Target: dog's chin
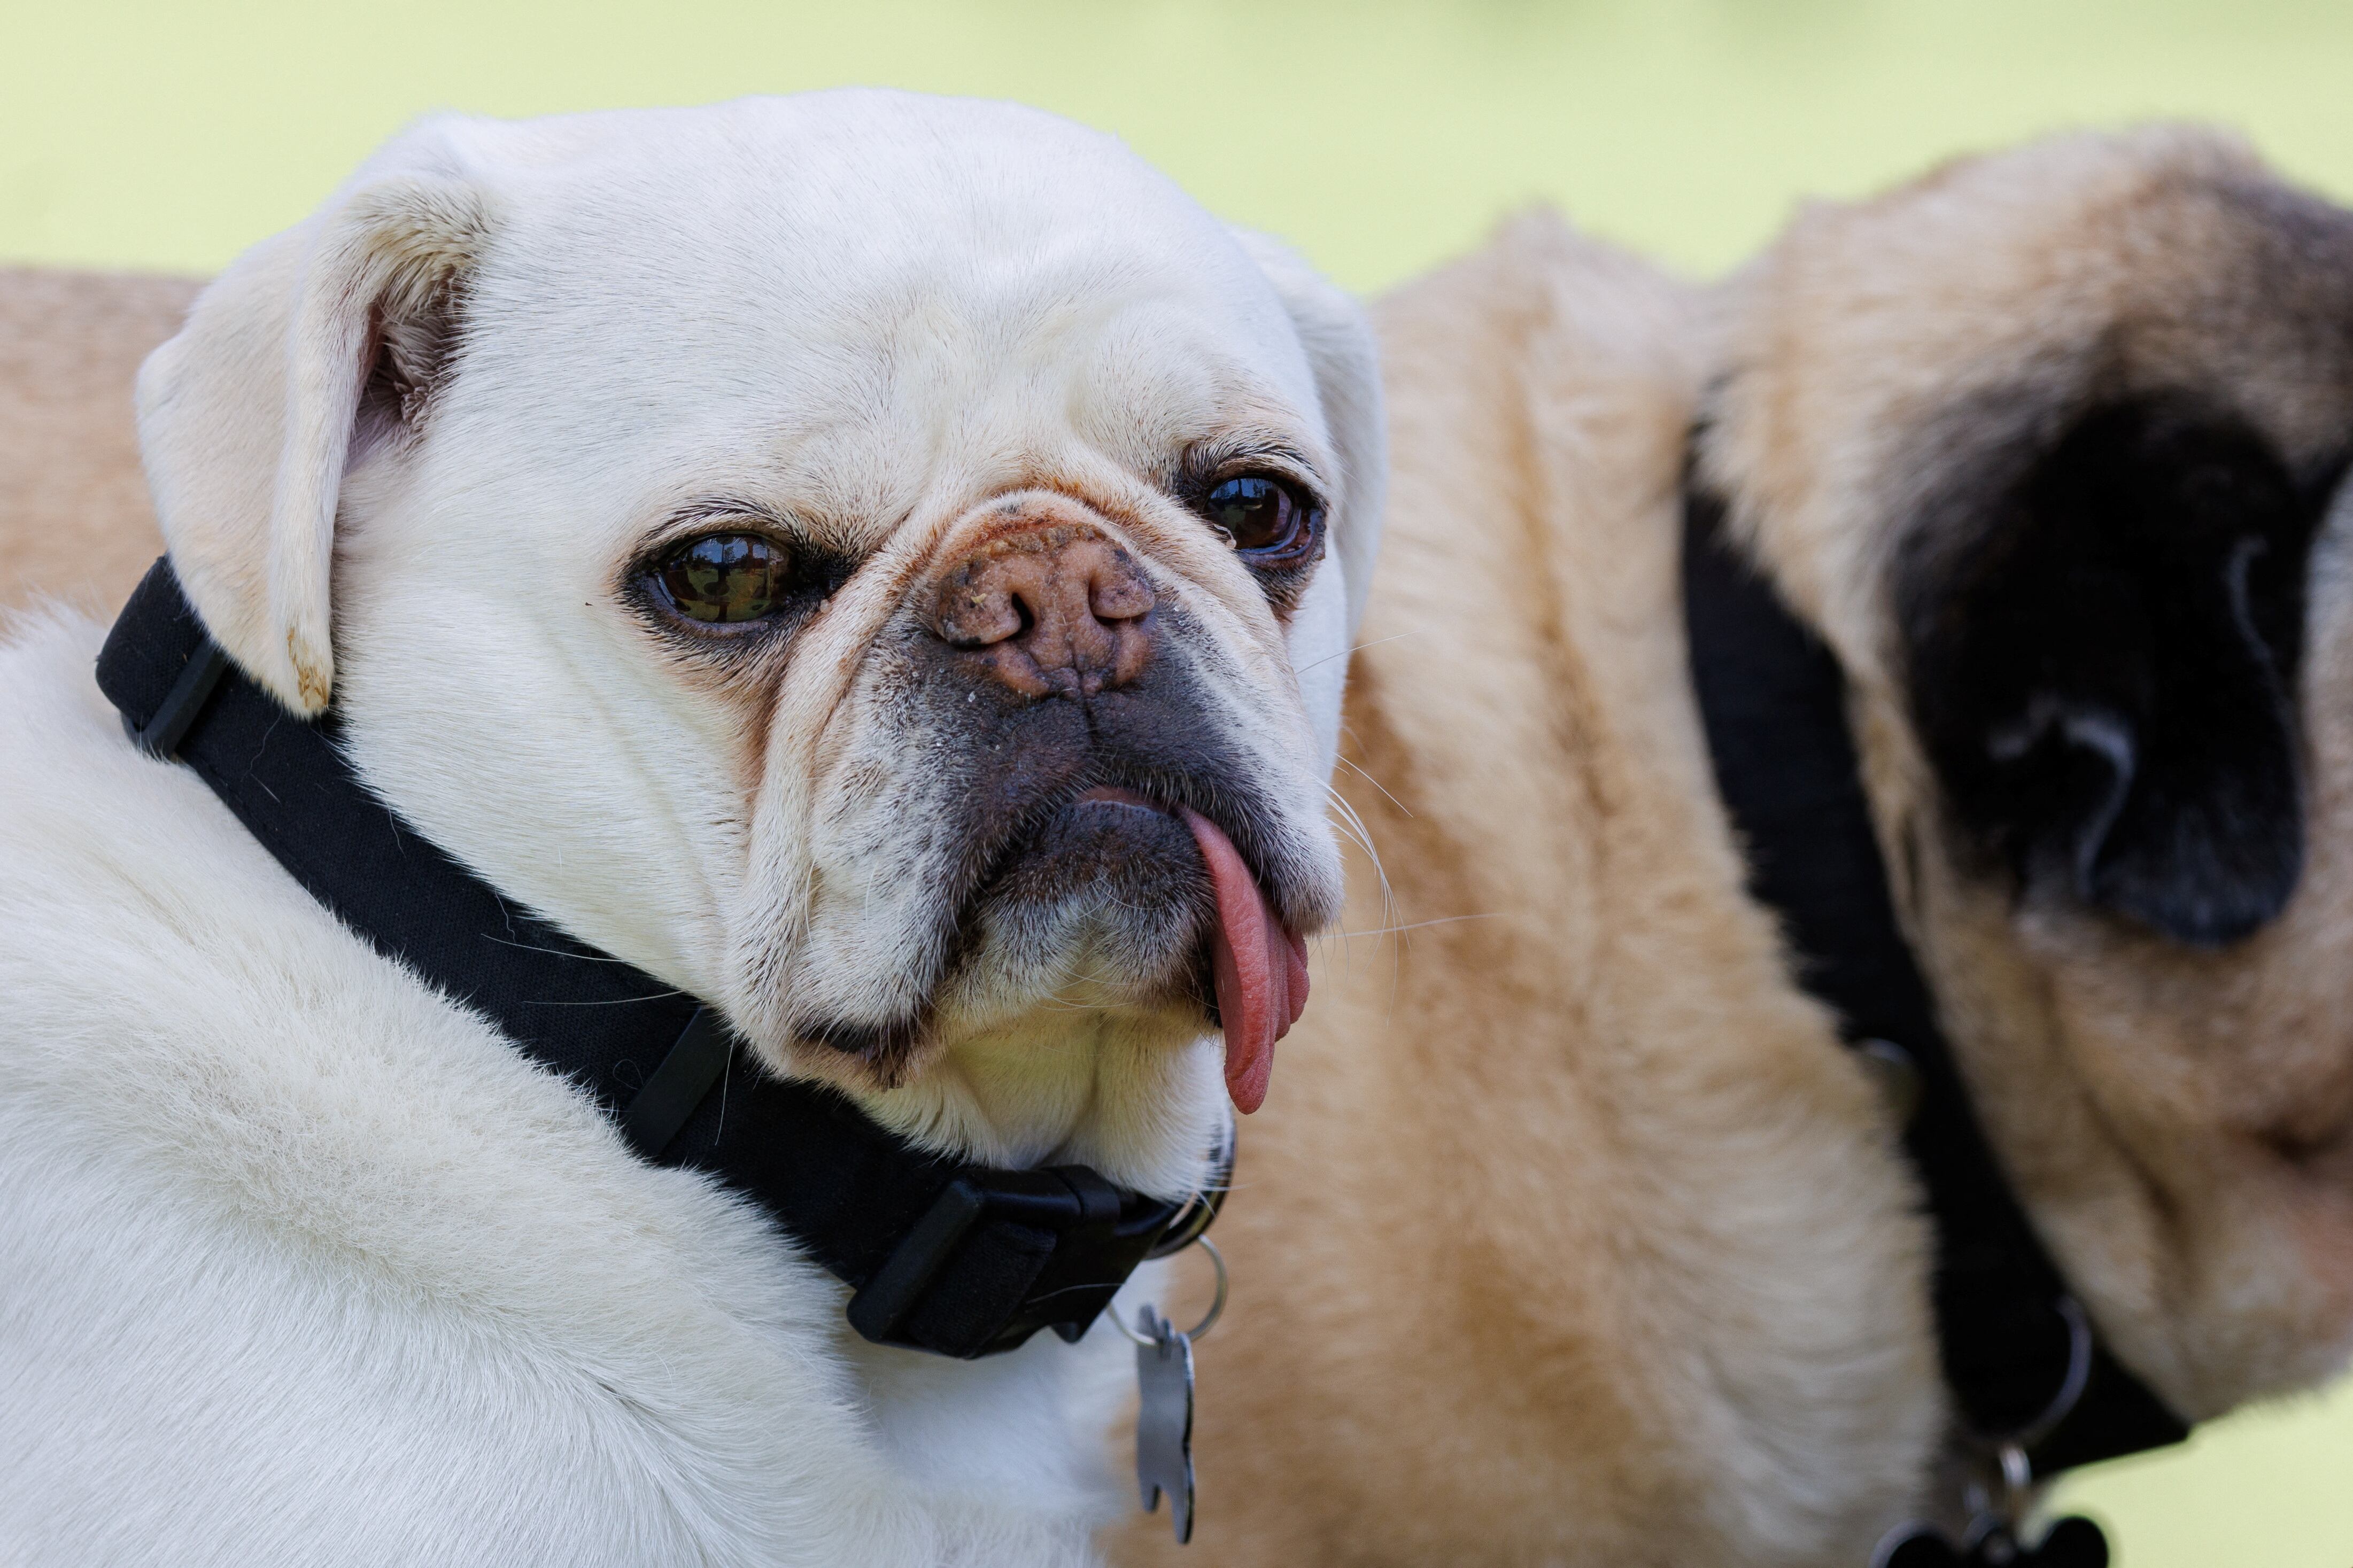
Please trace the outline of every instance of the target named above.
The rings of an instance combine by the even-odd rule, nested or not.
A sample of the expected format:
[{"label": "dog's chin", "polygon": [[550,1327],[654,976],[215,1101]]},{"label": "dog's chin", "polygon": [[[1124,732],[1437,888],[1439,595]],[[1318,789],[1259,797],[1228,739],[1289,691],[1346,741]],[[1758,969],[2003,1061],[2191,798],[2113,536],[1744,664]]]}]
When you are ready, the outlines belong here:
[{"label": "dog's chin", "polygon": [[1039,1009],[1123,1014],[1131,1025],[1156,1023],[1187,1038],[1215,1027],[1205,943],[1215,915],[1215,894],[1192,832],[1176,815],[1132,792],[1098,788],[1056,811],[977,894],[964,921],[965,957],[939,995],[935,1018],[957,1032],[1001,1028]]},{"label": "dog's chin", "polygon": [[1179,1197],[1198,1186],[1208,1152],[1230,1131],[1216,1031],[1208,951],[1217,915],[1208,870],[1186,822],[1139,797],[1101,790],[1057,809],[997,869],[965,908],[960,960],[934,1000],[922,1064],[861,1097],[873,1115],[916,1140],[998,1163],[1078,1163],[1139,1191]]}]

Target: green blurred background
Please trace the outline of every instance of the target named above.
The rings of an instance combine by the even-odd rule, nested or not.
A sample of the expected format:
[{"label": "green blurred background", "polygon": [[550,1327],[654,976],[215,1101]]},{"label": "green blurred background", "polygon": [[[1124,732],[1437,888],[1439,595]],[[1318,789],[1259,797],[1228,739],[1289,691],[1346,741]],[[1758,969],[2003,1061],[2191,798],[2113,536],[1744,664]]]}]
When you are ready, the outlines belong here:
[{"label": "green blurred background", "polygon": [[[0,260],[203,272],[306,212],[377,142],[416,115],[439,107],[513,115],[864,82],[1022,100],[1119,132],[1221,215],[1287,236],[1349,287],[1377,291],[1476,243],[1499,215],[1535,199],[1557,203],[1579,223],[1704,276],[1735,265],[1768,237],[1803,197],[1859,195],[1949,155],[2061,127],[2191,116],[2238,127],[2291,175],[2353,199],[2353,5],[2249,0],[880,0],[824,7],[772,1],[412,0],[404,5],[5,3],[0,32]],[[2070,1481],[2064,1500],[2108,1521],[2126,1568],[2347,1568],[2353,1563],[2353,1390],[2237,1415],[2204,1430],[2184,1450],[2110,1465]]]}]

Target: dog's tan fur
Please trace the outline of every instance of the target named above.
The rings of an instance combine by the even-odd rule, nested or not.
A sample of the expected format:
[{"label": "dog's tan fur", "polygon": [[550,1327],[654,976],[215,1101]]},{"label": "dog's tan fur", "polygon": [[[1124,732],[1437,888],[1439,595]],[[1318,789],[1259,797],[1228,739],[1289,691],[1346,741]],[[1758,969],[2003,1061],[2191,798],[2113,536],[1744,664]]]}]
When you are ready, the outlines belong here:
[{"label": "dog's tan fur", "polygon": [[58,595],[96,610],[120,603],[163,548],[139,465],[131,392],[140,361],[174,331],[200,284],[178,278],[0,269],[0,605],[18,605],[36,593]]},{"label": "dog's tan fur", "polygon": [[[1201,1347],[1199,1552],[1224,1563],[1805,1562],[1831,1545],[1867,1552],[1883,1498],[1907,1489],[1940,1421],[1922,1274],[1925,1243],[1885,1111],[1820,1010],[1787,984],[1771,921],[1746,900],[1685,682],[1678,589],[1682,458],[1706,366],[1700,297],[1642,264],[1535,216],[1514,224],[1489,250],[1414,284],[1379,306],[1392,416],[1391,525],[1352,680],[1344,792],[1378,848],[1391,900],[1368,862],[1353,866],[1346,948],[1322,960],[1314,1005],[1285,1047],[1285,1088],[1244,1131],[1236,1196],[1219,1229],[1237,1281],[1229,1321]],[[1129,1534],[1134,1558],[1158,1560],[1149,1521]]]},{"label": "dog's tan fur", "polygon": [[[1906,912],[2002,1156],[2112,1346],[2185,1414],[2199,1418],[2340,1366],[2353,1329],[2353,1174],[2344,1139],[2352,1103],[2353,608],[2325,538],[2316,547],[2304,684],[2309,850],[2295,901],[2252,940],[2200,953],[2052,900],[2015,900],[1946,830],[1890,665],[1889,555],[1932,461],[1967,464],[1968,437],[1928,423],[1973,391],[2022,387],[2063,408],[2097,376],[2214,390],[2295,458],[2353,431],[2352,310],[2285,195],[2238,149],[2198,134],[2069,139],[1951,168],[1874,204],[1810,212],[1763,262],[1709,300],[1538,217],[1380,306],[1393,422],[1390,527],[1350,698],[1347,796],[1379,847],[1392,903],[1368,864],[1355,867],[1349,954],[1324,963],[1279,1096],[1248,1130],[1223,1242],[1237,1281],[1229,1322],[1201,1348],[1199,1555],[1224,1563],[1858,1563],[1926,1488],[1947,1420],[1926,1304],[1926,1242],[1890,1119],[1788,971],[1767,918],[1746,898],[1690,696],[1677,593],[1682,471],[1694,416],[1713,426],[1706,468],[1788,598],[1831,637],[1856,682],[1869,793]],[[1128,1562],[1177,1562],[1149,1520],[1126,1531]]]}]

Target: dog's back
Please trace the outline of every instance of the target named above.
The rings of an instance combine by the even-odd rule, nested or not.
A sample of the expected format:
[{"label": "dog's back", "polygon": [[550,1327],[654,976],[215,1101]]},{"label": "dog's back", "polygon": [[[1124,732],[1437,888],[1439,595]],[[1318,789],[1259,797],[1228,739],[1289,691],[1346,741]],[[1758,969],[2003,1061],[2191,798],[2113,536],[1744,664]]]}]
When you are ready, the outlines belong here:
[{"label": "dog's back", "polygon": [[162,548],[137,457],[132,398],[132,379],[142,358],[175,330],[199,284],[181,278],[0,268],[0,606],[20,604],[35,594],[54,595],[98,609],[117,605]]}]

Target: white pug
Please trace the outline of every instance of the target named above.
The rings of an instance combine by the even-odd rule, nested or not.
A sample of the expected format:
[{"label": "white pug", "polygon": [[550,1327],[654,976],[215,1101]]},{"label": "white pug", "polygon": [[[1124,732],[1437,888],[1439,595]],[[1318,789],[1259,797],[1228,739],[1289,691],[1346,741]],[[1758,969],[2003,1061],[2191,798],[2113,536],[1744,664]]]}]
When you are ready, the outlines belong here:
[{"label": "white pug", "polygon": [[[1340,871],[1324,806],[1347,644],[1377,534],[1381,436],[1372,346],[1355,307],[1278,248],[1229,233],[1111,140],[1018,108],[848,92],[516,124],[436,120],[390,144],[311,221],[253,249],[208,290],[141,375],[142,445],[173,565],[213,639],[284,710],[282,740],[324,711],[364,786],[518,909],[719,1010],[773,1073],[829,1083],[911,1142],[998,1166],[1079,1165],[1170,1201],[1201,1187],[1230,1112],[1263,1097],[1273,1042],[1303,1001],[1303,939],[1337,908]],[[62,616],[21,627],[0,664],[0,1559],[48,1563],[1074,1563],[1123,1493],[1111,1443],[1131,1355],[1110,1326],[967,1363],[864,1342],[844,1323],[845,1289],[713,1175],[640,1161],[595,1100],[330,914],[188,767],[140,754],[90,677],[103,628]]]}]

